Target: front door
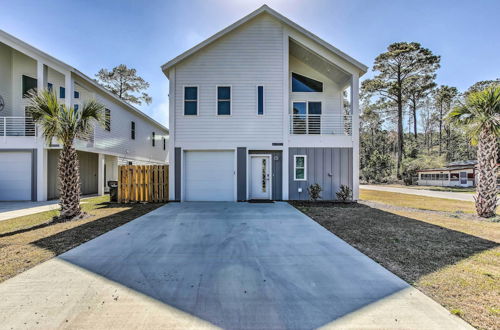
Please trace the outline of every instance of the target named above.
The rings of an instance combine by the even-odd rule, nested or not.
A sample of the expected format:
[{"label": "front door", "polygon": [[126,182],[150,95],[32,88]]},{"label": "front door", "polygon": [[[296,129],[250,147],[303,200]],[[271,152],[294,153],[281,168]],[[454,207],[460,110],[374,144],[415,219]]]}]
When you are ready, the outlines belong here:
[{"label": "front door", "polygon": [[270,155],[252,155],[251,158],[250,195],[250,199],[271,199],[271,169],[270,162],[271,164],[271,159]]},{"label": "front door", "polygon": [[467,172],[460,172],[460,185],[463,186],[467,186],[468,183]]}]

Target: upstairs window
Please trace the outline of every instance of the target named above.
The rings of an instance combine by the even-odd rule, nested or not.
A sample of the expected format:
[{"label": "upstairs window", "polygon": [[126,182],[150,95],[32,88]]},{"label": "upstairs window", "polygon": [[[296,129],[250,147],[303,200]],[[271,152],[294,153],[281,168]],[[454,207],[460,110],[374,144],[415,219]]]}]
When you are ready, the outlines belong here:
[{"label": "upstairs window", "polygon": [[307,179],[307,156],[305,155],[295,155],[294,158],[294,180],[297,181],[306,181]]},{"label": "upstairs window", "polygon": [[78,91],[74,91],[74,98],[79,98],[80,95]]},{"label": "upstairs window", "polygon": [[60,87],[59,94],[59,98],[64,99],[65,97],[65,89],[64,87]]},{"label": "upstairs window", "polygon": [[323,92],[323,83],[319,81],[301,75],[296,73],[292,73],[292,92]]},{"label": "upstairs window", "polygon": [[217,87],[217,114],[220,115],[230,115],[231,113],[231,87],[227,86],[222,86]]},{"label": "upstairs window", "polygon": [[194,86],[190,86],[192,87],[185,87],[184,90],[184,115],[197,115],[198,109],[198,88]]},{"label": "upstairs window", "polygon": [[106,132],[111,130],[111,113],[110,109],[105,108],[105,122],[104,124]]},{"label": "upstairs window", "polygon": [[36,91],[37,89],[37,79],[27,76],[23,75],[22,78],[22,97],[25,98],[29,96],[27,94],[32,90]]},{"label": "upstairs window", "polygon": [[155,132],[152,132],[152,147],[155,147]]},{"label": "upstairs window", "polygon": [[166,140],[167,139],[163,138],[163,150],[166,150]]},{"label": "upstairs window", "polygon": [[263,115],[264,113],[264,87],[262,86],[257,86],[257,114],[259,115]]},{"label": "upstairs window", "polygon": [[53,88],[53,84],[51,83],[47,83],[47,88],[49,92],[52,92]]},{"label": "upstairs window", "polygon": [[135,132],[136,134],[135,129],[136,129],[135,126],[135,122],[133,121],[131,121],[131,139],[134,140],[135,140]]}]

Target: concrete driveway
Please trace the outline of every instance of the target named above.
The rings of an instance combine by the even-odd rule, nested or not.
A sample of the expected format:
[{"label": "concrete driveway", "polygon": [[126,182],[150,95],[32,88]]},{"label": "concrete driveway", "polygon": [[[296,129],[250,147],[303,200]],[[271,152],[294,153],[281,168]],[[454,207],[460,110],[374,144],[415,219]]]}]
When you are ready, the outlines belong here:
[{"label": "concrete driveway", "polygon": [[470,328],[467,324],[421,293],[286,203],[262,204],[236,203],[173,203],[167,205],[0,284],[0,323],[2,328],[171,328],[189,328],[276,329],[281,328],[308,329],[321,327],[336,328],[447,328],[451,329]]}]

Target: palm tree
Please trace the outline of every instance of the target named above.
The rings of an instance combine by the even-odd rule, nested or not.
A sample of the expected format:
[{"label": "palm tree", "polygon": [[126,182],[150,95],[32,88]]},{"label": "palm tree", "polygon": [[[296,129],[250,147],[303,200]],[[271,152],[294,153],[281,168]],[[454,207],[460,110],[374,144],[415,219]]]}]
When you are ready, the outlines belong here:
[{"label": "palm tree", "polygon": [[93,99],[84,103],[81,109],[76,110],[72,107],[68,107],[64,104],[59,103],[56,94],[47,90],[37,92],[32,90],[29,94],[28,110],[34,121],[42,129],[42,133],[48,144],[55,138],[63,145],[58,162],[58,172],[60,187],[60,220],[69,220],[79,218],[83,215],[80,206],[80,184],[79,163],[76,150],[73,145],[75,138],[84,139],[90,135],[96,122],[102,125],[104,106]]},{"label": "palm tree", "polygon": [[467,95],[465,103],[453,109],[448,115],[448,120],[459,125],[464,127],[470,136],[473,144],[478,144],[477,154],[478,164],[477,197],[475,198],[477,214],[482,217],[494,217],[497,204],[496,171],[498,147],[498,139],[500,136],[500,86],[494,86],[484,90],[475,92]]}]

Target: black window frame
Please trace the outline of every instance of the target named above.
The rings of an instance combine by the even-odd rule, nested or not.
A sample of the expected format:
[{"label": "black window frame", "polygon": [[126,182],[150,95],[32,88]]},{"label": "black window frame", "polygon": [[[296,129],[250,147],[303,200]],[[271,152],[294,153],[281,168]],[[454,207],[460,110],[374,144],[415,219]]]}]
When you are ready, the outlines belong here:
[{"label": "black window frame", "polygon": [[257,114],[260,115],[264,115],[264,107],[265,109],[264,100],[265,96],[264,87],[263,85],[258,85],[257,88]]},{"label": "black window frame", "polygon": [[[322,93],[324,90],[324,86],[323,82],[308,77],[294,72],[292,72],[291,80],[291,84],[292,92],[311,93]],[[303,85],[310,89],[311,90],[297,90],[298,86],[299,87],[298,83]],[[295,81],[299,82],[297,83]]]},{"label": "black window frame", "polygon": [[22,98],[26,98],[30,96],[28,95],[31,90],[37,91],[37,86],[38,82],[37,79],[26,75],[22,75]]},{"label": "black window frame", "polygon": [[134,121],[131,121],[131,139],[134,140],[135,140],[136,134],[136,125]]},{"label": "black window frame", "polygon": [[105,130],[109,132],[111,131],[111,110],[107,108],[105,108],[105,112],[104,121]]},{"label": "black window frame", "polygon": [[[199,94],[199,90],[198,86],[184,86],[184,107],[183,112],[185,116],[197,116],[198,114],[198,106]],[[194,88],[196,91],[196,98],[192,99],[187,97],[187,89],[190,88]],[[187,110],[186,104],[195,104],[195,112],[193,113],[186,113],[186,108]]]},{"label": "black window frame", "polygon": [[163,137],[163,150],[166,150],[166,139],[167,138]]},{"label": "black window frame", "polygon": [[59,98],[61,99],[65,99],[65,87],[60,86],[59,91]]},{"label": "black window frame", "polygon": [[153,130],[152,135],[152,147],[155,147],[155,133]]},{"label": "black window frame", "polygon": [[[216,90],[217,96],[217,116],[231,116],[232,112],[232,87],[229,85],[219,85]],[[220,96],[220,92],[222,88],[228,88],[229,90],[229,98],[221,98]],[[221,110],[220,105],[224,104],[228,102],[228,107],[229,113],[221,113],[220,110]]]}]

